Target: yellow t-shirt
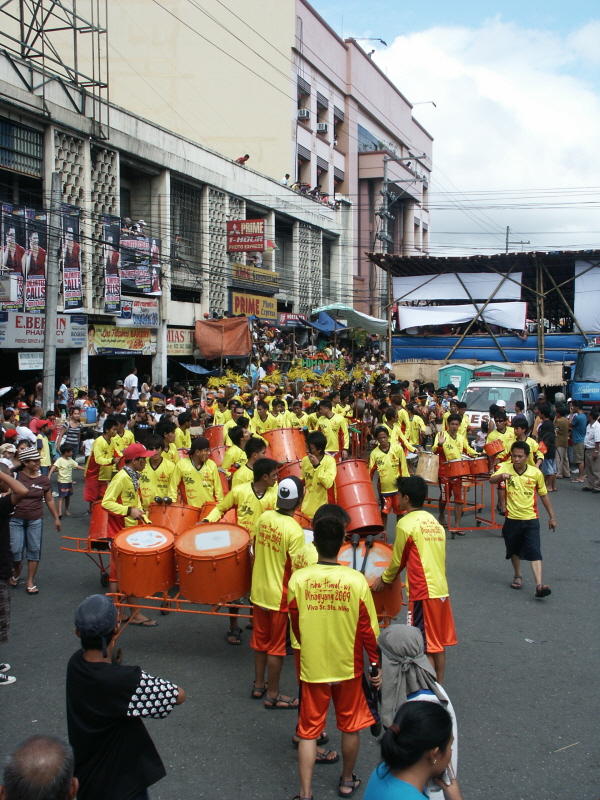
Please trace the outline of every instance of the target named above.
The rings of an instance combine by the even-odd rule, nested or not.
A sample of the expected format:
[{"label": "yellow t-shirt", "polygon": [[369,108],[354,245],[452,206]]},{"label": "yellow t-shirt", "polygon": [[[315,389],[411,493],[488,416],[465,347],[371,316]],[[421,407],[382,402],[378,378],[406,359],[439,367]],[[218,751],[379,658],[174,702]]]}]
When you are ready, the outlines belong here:
[{"label": "yellow t-shirt", "polygon": [[301,466],[302,478],[305,483],[305,493],[301,511],[307,516],[312,519],[319,507],[329,502],[335,502],[334,491],[334,485],[337,473],[337,464],[332,456],[325,454],[317,467],[313,466],[308,456],[303,457]]},{"label": "yellow t-shirt", "polygon": [[267,609],[287,611],[287,586],[291,570],[291,559],[304,546],[305,538],[303,529],[294,518],[274,510],[268,510],[261,515],[255,527],[254,549],[255,558],[252,576],[251,601],[255,604]]},{"label": "yellow t-shirt", "polygon": [[508,425],[504,433],[500,433],[496,428],[488,434],[486,438],[486,443],[494,441],[499,439],[502,443],[504,447],[504,450],[494,456],[497,458],[504,458],[510,456],[510,449],[512,444],[515,440],[515,436],[514,429]]},{"label": "yellow t-shirt", "polygon": [[110,483],[102,499],[102,507],[114,514],[124,517],[124,527],[136,526],[139,522],[127,515],[128,507],[134,508],[143,509],[143,504],[139,493],[135,491],[134,485],[132,480],[123,468],[115,476]]},{"label": "yellow t-shirt", "polygon": [[273,430],[279,429],[287,427],[287,414],[286,412],[276,415],[272,411],[270,414],[271,420],[270,425],[271,425],[270,429]]},{"label": "yellow t-shirt", "polygon": [[175,465],[180,460],[176,444],[172,441],[169,445],[167,450],[162,450],[162,456],[163,460],[167,460]]},{"label": "yellow t-shirt", "polygon": [[66,484],[68,483],[72,483],[72,470],[78,466],[77,462],[72,458],[66,458],[62,455],[54,462],[54,466],[56,467],[58,475],[58,482]]},{"label": "yellow t-shirt", "polygon": [[288,582],[288,600],[293,646],[300,649],[300,680],[312,683],[330,683],[352,679],[363,674],[364,668],[363,649],[367,651],[370,662],[378,662],[377,641],[379,629],[374,602],[367,580],[360,572],[338,564],[317,564],[295,571]]},{"label": "yellow t-shirt", "polygon": [[426,427],[422,418],[415,413],[412,418],[408,420],[407,431],[408,439],[413,446],[421,445],[421,433]]},{"label": "yellow t-shirt", "polygon": [[349,423],[353,419],[354,415],[354,407],[348,404],[344,405],[339,404],[333,409],[335,413],[342,415]]},{"label": "yellow t-shirt", "polygon": [[227,450],[223,459],[222,466],[223,471],[230,472],[232,467],[236,464],[242,466],[246,464],[248,459],[244,451],[238,445],[231,445]]},{"label": "yellow t-shirt", "polygon": [[369,469],[371,476],[376,469],[380,480],[380,489],[382,494],[390,494],[398,492],[396,482],[399,476],[407,477],[409,473],[406,461],[404,450],[399,444],[391,444],[386,454],[378,445],[372,450],[369,462]]},{"label": "yellow t-shirt", "polygon": [[410,419],[407,410],[403,407],[398,410],[398,421],[400,425],[402,433],[407,434],[408,428],[410,423]]},{"label": "yellow t-shirt", "polygon": [[263,512],[275,508],[277,499],[277,486],[269,487],[261,498],[257,497],[252,482],[239,485],[232,489],[207,517],[210,522],[216,522],[231,508],[236,507],[237,513],[237,524],[246,529],[253,539],[257,521]]},{"label": "yellow t-shirt", "polygon": [[140,494],[144,509],[147,509],[157,496],[163,498],[168,495],[171,476],[176,466],[169,460],[163,459],[155,470],[150,463],[150,458],[147,458],[145,467],[140,474]]},{"label": "yellow t-shirt", "polygon": [[307,542],[301,549],[292,559],[292,572],[317,563],[318,559],[318,553],[313,542]]},{"label": "yellow t-shirt", "polygon": [[456,438],[451,437],[449,432],[445,430],[444,435],[445,440],[443,444],[439,446],[438,441],[440,434],[437,434],[433,445],[432,452],[436,453],[438,448],[442,448],[443,460],[440,460],[440,477],[444,477],[444,461],[448,461],[452,460],[461,459],[463,452],[475,457],[479,454],[471,448],[466,438],[457,432]]},{"label": "yellow t-shirt", "polygon": [[252,433],[262,438],[262,435],[266,432],[272,430],[272,422],[273,418],[271,414],[269,413],[264,421],[262,421],[257,411],[250,420],[249,427]]},{"label": "yellow t-shirt", "polygon": [[301,428],[308,427],[309,421],[308,415],[304,411],[299,418],[297,414],[292,411],[286,413],[286,418],[285,427],[296,428]]},{"label": "yellow t-shirt", "polygon": [[348,449],[349,443],[349,438],[347,421],[341,414],[335,414],[329,419],[324,416],[318,416],[316,429],[322,431],[328,440],[325,449],[329,453],[334,452],[336,453],[343,449]]},{"label": "yellow t-shirt", "polygon": [[[218,406],[215,405],[215,410],[213,416],[213,425],[216,426],[223,425],[227,420],[231,418],[231,414],[228,410],[222,411],[218,410]],[[229,417],[224,416],[229,412]]]},{"label": "yellow t-shirt", "polygon": [[188,456],[178,461],[173,470],[169,485],[169,495],[173,501],[177,501],[179,492],[181,492],[182,502],[191,506],[201,508],[205,503],[223,500],[223,491],[217,466],[211,459],[207,460],[200,468],[196,467]]},{"label": "yellow t-shirt", "polygon": [[175,438],[174,445],[177,450],[182,449],[191,449],[191,437],[190,430],[188,429],[184,431],[180,428],[175,429]]},{"label": "yellow t-shirt", "polygon": [[126,447],[135,442],[134,433],[129,429],[125,428],[122,434],[116,434],[111,440],[115,456],[119,458],[122,456]]},{"label": "yellow t-shirt", "polygon": [[401,423],[396,421],[391,428],[389,424],[385,423],[381,426],[387,429],[390,440],[392,444],[400,444],[406,453],[407,451],[414,452],[415,448],[403,433]]},{"label": "yellow t-shirt", "polygon": [[37,447],[40,454],[40,466],[45,467],[50,467],[52,464],[49,445],[48,438],[42,434],[37,434],[36,438],[37,440]]},{"label": "yellow t-shirt", "polygon": [[517,473],[512,463],[502,463],[495,472],[511,474],[511,478],[505,481],[507,514],[508,519],[529,520],[538,518],[536,491],[541,498],[547,494],[544,477],[540,470],[534,466],[528,464],[522,475]]},{"label": "yellow t-shirt", "polygon": [[445,570],[446,548],[446,535],[443,527],[429,512],[419,509],[408,513],[398,520],[391,562],[383,574],[381,579],[386,583],[392,583],[400,571],[406,568],[407,583],[407,593],[411,601],[447,597],[449,593]]},{"label": "yellow t-shirt", "polygon": [[537,441],[530,437],[526,437],[526,441],[529,445],[530,449],[530,453],[527,459],[527,464],[531,466],[535,466],[537,460],[544,459],[544,455],[540,449],[539,444]]},{"label": "yellow t-shirt", "polygon": [[98,481],[110,481],[113,474],[113,463],[114,451],[112,443],[112,439],[108,442],[102,434],[94,442],[91,454],[86,463],[84,475],[87,475],[92,465],[98,465],[99,469],[98,476]]},{"label": "yellow t-shirt", "polygon": [[247,463],[245,463],[233,474],[232,483],[232,488],[250,482],[254,480],[253,470],[247,466]]}]

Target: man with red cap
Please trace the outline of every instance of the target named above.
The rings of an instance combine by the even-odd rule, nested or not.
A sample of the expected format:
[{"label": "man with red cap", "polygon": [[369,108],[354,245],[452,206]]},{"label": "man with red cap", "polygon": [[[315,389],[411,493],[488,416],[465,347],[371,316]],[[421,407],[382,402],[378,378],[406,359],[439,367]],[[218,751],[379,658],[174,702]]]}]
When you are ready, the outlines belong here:
[{"label": "man with red cap", "polygon": [[[146,464],[146,458],[156,455],[155,451],[149,451],[140,443],[134,443],[125,448],[123,455],[125,463],[112,480],[103,496],[102,505],[108,512],[108,536],[112,539],[124,528],[135,526],[145,520],[142,499],[140,493],[140,475]],[[117,581],[115,561],[111,549],[111,557],[109,581],[110,591],[117,591]],[[156,626],[158,622],[150,620],[138,612],[134,624],[150,627]]]}]

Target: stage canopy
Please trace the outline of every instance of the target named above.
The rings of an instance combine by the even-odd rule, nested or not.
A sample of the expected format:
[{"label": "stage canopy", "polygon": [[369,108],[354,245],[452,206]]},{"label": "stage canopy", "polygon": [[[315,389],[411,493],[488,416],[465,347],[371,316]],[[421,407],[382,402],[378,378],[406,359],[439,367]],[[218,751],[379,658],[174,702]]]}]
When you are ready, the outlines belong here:
[{"label": "stage canopy", "polygon": [[370,333],[383,336],[387,335],[388,329],[388,323],[386,320],[373,317],[356,311],[353,307],[337,303],[315,309],[312,313],[326,312],[334,316],[344,318],[348,323],[349,327],[360,328]]},{"label": "stage canopy", "polygon": [[426,275],[407,275],[400,277],[394,277],[392,281],[394,300],[398,302],[442,300],[447,301],[471,301],[487,300],[497,289],[494,300],[520,300],[522,272],[514,272],[512,276],[516,282],[503,281],[503,276],[493,273],[450,273]]},{"label": "stage canopy", "polygon": [[[421,307],[400,306],[398,309],[399,329],[404,330],[416,327],[450,325],[456,325],[468,322],[477,316],[477,311],[483,308],[483,304],[467,304],[462,305],[425,306]],[[482,314],[486,322],[503,328],[518,330],[523,330],[526,324],[527,304],[523,302],[489,303]]]}]

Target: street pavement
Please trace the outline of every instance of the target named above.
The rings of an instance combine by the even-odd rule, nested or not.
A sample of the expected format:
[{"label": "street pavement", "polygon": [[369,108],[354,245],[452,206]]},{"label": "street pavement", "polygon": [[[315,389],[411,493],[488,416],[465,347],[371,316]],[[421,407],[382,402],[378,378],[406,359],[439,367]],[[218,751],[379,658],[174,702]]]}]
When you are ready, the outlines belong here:
[{"label": "street pavement", "polygon": [[[448,575],[459,644],[449,651],[445,685],[458,715],[459,775],[464,799],[509,800],[598,800],[600,789],[597,754],[600,750],[598,680],[599,647],[598,574],[600,555],[600,496],[580,492],[581,485],[562,480],[553,498],[558,522],[557,532],[548,532],[546,511],[542,509],[542,550],[545,560],[544,580],[552,586],[552,596],[536,601],[530,567],[525,563],[523,590],[509,589],[512,572],[498,531],[480,528],[448,542]],[[175,612],[167,616],[151,613],[160,623],[154,630],[128,627],[119,639],[125,661],[185,687],[189,699],[166,719],[146,722],[166,766],[167,777],[150,790],[152,800],[177,800],[249,798],[277,800],[297,793],[296,751],[291,745],[296,713],[287,711],[269,712],[250,698],[254,663],[247,630],[241,647],[228,646],[223,639],[227,620]],[[3,756],[22,739],[37,732],[66,737],[64,682],[67,661],[78,645],[73,632],[73,614],[80,600],[101,590],[98,570],[85,555],[60,551],[63,541],[46,518],[43,551],[37,583],[39,596],[27,596],[23,585],[14,590],[11,641],[0,648],[0,659],[10,662],[17,682],[0,690],[0,752]],[[314,796],[316,800],[336,795],[340,765],[315,767]],[[89,518],[81,499],[82,481],[77,482],[72,518],[63,518],[65,535],[86,535]],[[363,733],[357,772],[365,784],[378,759],[378,745],[368,732]],[[288,657],[283,670],[282,692],[295,693],[294,663]],[[331,747],[339,747],[340,736],[330,716]]]}]

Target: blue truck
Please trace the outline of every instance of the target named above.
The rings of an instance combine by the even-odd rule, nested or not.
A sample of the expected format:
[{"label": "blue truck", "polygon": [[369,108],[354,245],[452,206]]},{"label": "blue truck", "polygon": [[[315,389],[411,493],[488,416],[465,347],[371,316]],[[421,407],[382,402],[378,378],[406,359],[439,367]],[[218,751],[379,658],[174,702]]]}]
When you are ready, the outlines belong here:
[{"label": "blue truck", "polygon": [[565,365],[563,369],[563,379],[568,383],[568,395],[574,400],[582,402],[586,410],[596,407],[600,407],[600,346],[596,341],[592,344],[582,348],[578,351],[575,364],[570,366]]}]

